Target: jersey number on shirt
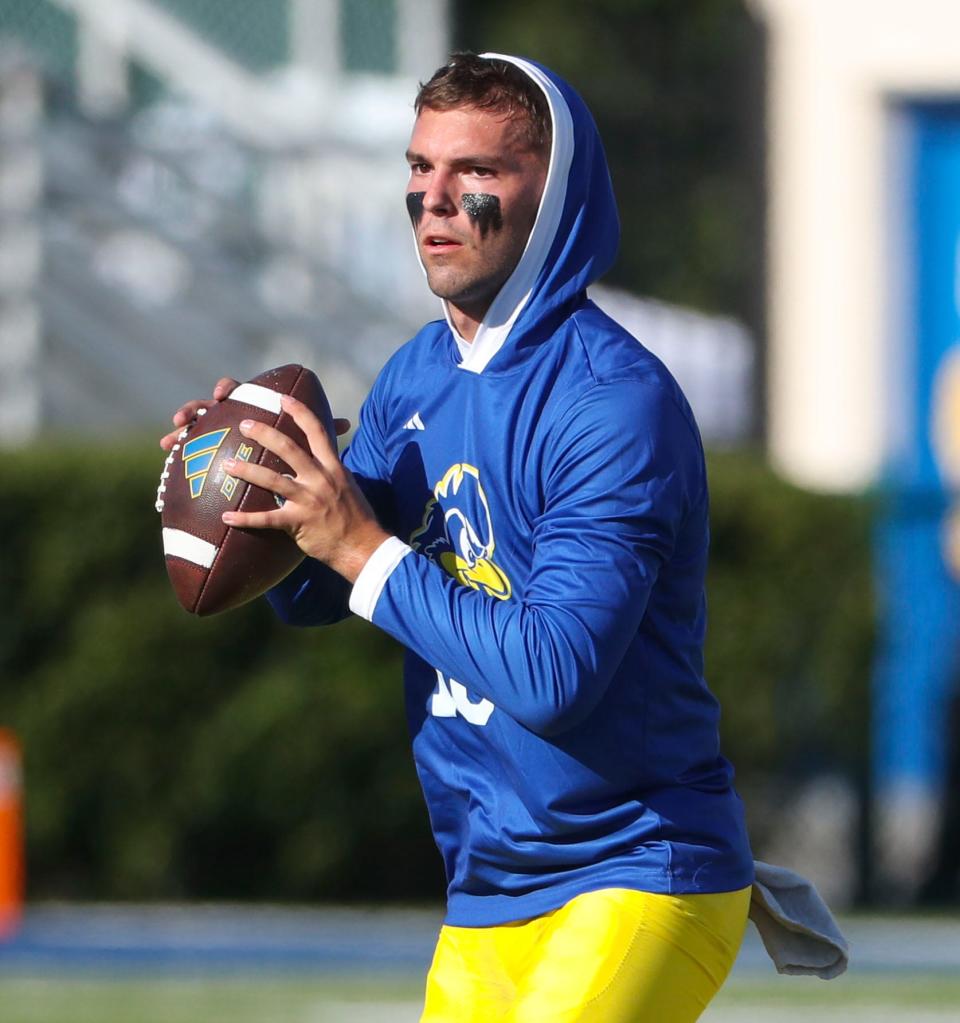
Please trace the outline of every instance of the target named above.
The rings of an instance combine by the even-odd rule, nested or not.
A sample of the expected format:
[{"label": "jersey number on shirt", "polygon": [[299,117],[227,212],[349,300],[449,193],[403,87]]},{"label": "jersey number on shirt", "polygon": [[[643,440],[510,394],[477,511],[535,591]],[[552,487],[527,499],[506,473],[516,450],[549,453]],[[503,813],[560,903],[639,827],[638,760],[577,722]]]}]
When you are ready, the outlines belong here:
[{"label": "jersey number on shirt", "polygon": [[455,717],[459,713],[472,725],[485,726],[496,706],[492,702],[484,698],[477,702],[471,701],[465,686],[455,680],[446,678],[441,672],[436,670],[438,687],[431,699],[431,715],[439,717]]}]

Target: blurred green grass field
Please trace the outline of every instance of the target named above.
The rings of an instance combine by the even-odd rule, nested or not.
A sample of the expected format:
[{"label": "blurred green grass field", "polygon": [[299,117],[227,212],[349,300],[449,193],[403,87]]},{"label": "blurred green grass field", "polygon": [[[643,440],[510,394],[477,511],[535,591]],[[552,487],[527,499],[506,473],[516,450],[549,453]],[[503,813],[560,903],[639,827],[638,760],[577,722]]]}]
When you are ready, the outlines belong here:
[{"label": "blurred green grass field", "polygon": [[[0,1023],[280,1023],[417,1023],[422,980],[412,976],[355,974],[347,977],[306,979],[302,976],[175,979],[120,979],[54,976],[18,976],[0,975]],[[732,978],[703,1018],[704,1023],[808,1023],[812,1021],[857,1021],[918,1023],[960,1020],[960,976],[899,973],[891,976],[848,976],[827,983],[807,978]]]},{"label": "blurred green grass field", "polygon": [[[222,905],[136,906],[62,904],[30,907],[20,936],[0,954],[0,1023],[349,1023],[418,1023],[424,980],[441,914],[437,906],[394,908],[239,906]],[[922,914],[859,913],[839,920],[852,949],[850,971],[833,981],[777,976],[754,928],[749,928],[732,976],[701,1019],[711,1023],[960,1023],[960,920],[953,911]]]}]

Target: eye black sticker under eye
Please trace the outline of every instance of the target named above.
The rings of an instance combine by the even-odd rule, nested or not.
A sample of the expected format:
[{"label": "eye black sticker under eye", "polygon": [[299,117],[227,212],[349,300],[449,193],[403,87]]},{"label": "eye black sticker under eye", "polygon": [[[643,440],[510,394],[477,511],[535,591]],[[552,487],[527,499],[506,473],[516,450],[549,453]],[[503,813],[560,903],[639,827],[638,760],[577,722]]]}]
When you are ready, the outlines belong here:
[{"label": "eye black sticker under eye", "polygon": [[488,193],[464,193],[461,198],[461,208],[479,228],[481,237],[485,237],[490,230],[499,231],[503,226],[501,205],[499,197]]},{"label": "eye black sticker under eye", "polygon": [[426,192],[414,192],[406,194],[406,204],[409,216],[414,225],[419,225],[423,215],[423,203]]}]

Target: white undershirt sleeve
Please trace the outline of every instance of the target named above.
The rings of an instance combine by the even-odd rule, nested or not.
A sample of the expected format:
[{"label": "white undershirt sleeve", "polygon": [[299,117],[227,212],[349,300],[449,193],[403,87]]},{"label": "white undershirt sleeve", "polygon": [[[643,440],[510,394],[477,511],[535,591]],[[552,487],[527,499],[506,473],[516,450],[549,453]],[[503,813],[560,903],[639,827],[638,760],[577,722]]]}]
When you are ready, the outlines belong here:
[{"label": "white undershirt sleeve", "polygon": [[356,579],[349,598],[349,607],[353,613],[372,622],[375,606],[390,575],[404,557],[412,552],[412,548],[393,535],[385,540],[372,554]]}]

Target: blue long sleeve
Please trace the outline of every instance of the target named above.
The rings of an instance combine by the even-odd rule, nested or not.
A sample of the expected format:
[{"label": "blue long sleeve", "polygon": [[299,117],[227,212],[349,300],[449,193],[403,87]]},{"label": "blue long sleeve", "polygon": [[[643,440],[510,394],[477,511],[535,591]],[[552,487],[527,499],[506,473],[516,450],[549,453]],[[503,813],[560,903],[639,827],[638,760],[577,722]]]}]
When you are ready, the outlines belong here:
[{"label": "blue long sleeve", "polygon": [[[536,734],[560,733],[582,721],[599,702],[635,638],[662,565],[675,554],[678,541],[691,545],[684,531],[690,512],[705,514],[706,496],[699,440],[685,415],[670,396],[635,379],[596,385],[561,422],[544,476],[544,505],[529,537],[534,557],[525,588],[508,601],[463,586],[424,556],[406,556],[390,575],[375,607],[373,621],[442,672],[493,703]],[[682,557],[705,555],[705,531],[702,517],[700,543],[680,552]]]},{"label": "blue long sleeve", "polygon": [[311,558],[305,558],[297,568],[278,584],[266,593],[266,598],[277,615],[285,624],[296,626],[315,626],[333,624],[348,616],[350,585],[344,578],[325,565]]}]

